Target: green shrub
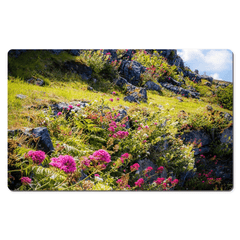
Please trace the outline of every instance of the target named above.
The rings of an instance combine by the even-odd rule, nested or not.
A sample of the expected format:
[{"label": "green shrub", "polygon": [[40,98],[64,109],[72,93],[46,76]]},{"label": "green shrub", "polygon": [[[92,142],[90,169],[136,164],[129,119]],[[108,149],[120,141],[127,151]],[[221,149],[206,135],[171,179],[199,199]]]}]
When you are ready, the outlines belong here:
[{"label": "green shrub", "polygon": [[229,110],[233,110],[233,86],[234,85],[230,84],[225,88],[219,88],[217,92],[217,96],[219,104],[224,108],[228,109]]}]

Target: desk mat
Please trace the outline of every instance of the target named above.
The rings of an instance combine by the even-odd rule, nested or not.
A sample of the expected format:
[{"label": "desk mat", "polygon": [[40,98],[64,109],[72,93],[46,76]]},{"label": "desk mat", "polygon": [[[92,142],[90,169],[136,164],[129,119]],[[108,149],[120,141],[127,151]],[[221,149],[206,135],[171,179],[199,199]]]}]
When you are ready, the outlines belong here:
[{"label": "desk mat", "polygon": [[8,188],[13,191],[127,191],[204,191],[223,190],[228,191],[233,189],[233,86],[232,73],[233,55],[230,50],[220,49],[115,49],[51,49],[31,50],[22,49],[8,51]]}]

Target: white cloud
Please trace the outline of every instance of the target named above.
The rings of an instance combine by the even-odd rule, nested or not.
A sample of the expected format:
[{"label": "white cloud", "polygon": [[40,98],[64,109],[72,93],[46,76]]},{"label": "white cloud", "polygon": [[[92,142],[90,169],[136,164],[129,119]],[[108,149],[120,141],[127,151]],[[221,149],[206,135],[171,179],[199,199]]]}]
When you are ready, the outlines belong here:
[{"label": "white cloud", "polygon": [[191,49],[184,49],[179,51],[178,52],[178,53],[184,61],[185,62],[187,62],[187,64],[191,65],[191,63],[194,63],[195,67],[197,64],[197,68],[201,71],[222,71],[227,69],[231,66],[232,62],[232,55],[229,51],[225,50],[211,50]]},{"label": "white cloud", "polygon": [[232,54],[226,50],[211,50],[206,54],[205,59],[205,61],[213,71],[218,71],[225,70],[232,62]]},{"label": "white cloud", "polygon": [[220,80],[224,80],[222,79],[221,79],[218,73],[214,73],[214,74],[209,75],[214,78],[212,79]]},{"label": "white cloud", "polygon": [[190,61],[196,59],[204,59],[204,56],[202,52],[200,51],[202,50],[196,49],[183,49],[182,51],[178,51],[178,53],[183,60],[186,61]]}]

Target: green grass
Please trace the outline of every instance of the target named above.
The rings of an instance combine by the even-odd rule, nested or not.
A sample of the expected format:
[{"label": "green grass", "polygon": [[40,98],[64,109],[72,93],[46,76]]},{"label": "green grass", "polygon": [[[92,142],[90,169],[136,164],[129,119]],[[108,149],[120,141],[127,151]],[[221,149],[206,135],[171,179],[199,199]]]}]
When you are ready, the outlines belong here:
[{"label": "green grass", "polygon": [[[9,58],[8,102],[8,129],[25,127],[29,126],[34,127],[34,121],[30,122],[28,119],[31,115],[36,116],[39,111],[32,109],[28,110],[27,108],[33,105],[48,104],[52,102],[69,102],[75,100],[80,100],[84,99],[92,102],[96,101],[100,102],[102,98],[111,107],[116,107],[120,105],[130,107],[134,107],[138,104],[123,101],[124,95],[123,91],[112,83],[111,79],[105,74],[93,74],[97,81],[95,84],[92,80],[86,81],[82,80],[80,75],[64,71],[62,67],[64,62],[71,60],[79,62],[84,61],[80,58],[71,55],[66,52],[56,55],[46,51],[28,51],[22,54],[17,58]],[[188,113],[193,114],[197,113],[200,114],[206,112],[206,106],[210,104],[214,110],[223,111],[231,114],[233,112],[222,108],[218,105],[215,97],[213,97],[212,91],[216,91],[214,83],[211,87],[203,85],[207,80],[203,80],[201,84],[196,84],[186,78],[186,85],[194,87],[200,92],[201,100],[190,98],[186,98],[182,97],[183,103],[177,99],[177,95],[165,89],[160,94],[154,91],[148,91],[148,103],[141,103],[140,108],[147,108],[151,111],[158,111],[158,105],[162,105],[166,111],[164,114],[169,115],[176,120],[179,111],[183,110]],[[45,85],[41,87],[29,84],[23,81],[33,76],[41,78],[45,81]],[[21,99],[15,98],[17,94],[27,95],[27,99]],[[87,90],[88,85],[93,87],[94,91]],[[110,93],[113,91],[118,92],[114,96]],[[113,102],[108,101],[111,97],[115,100]],[[120,98],[119,102],[115,99]]]}]

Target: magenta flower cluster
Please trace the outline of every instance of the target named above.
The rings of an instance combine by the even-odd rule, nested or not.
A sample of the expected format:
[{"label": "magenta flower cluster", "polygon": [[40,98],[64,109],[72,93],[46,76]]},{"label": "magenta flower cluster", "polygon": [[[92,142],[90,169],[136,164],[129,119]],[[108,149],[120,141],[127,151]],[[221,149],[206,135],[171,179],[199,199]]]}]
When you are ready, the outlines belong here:
[{"label": "magenta flower cluster", "polygon": [[116,132],[116,133],[112,135],[112,137],[122,139],[126,138],[129,134],[127,131],[120,131]]},{"label": "magenta flower cluster", "polygon": [[147,173],[152,171],[154,169],[150,166],[148,167],[144,170],[144,174],[148,174]]},{"label": "magenta flower cluster", "polygon": [[30,178],[26,177],[22,177],[21,180],[22,184],[25,185],[30,184],[32,180]]},{"label": "magenta flower cluster", "polygon": [[159,168],[158,167],[156,172],[158,173],[162,173],[162,172],[164,168],[165,167],[161,166]]},{"label": "magenta flower cluster", "polygon": [[111,162],[111,158],[110,154],[106,151],[102,149],[101,149],[97,151],[96,151],[91,155],[89,157],[90,160],[95,160],[95,161],[97,160],[99,162],[107,163]]},{"label": "magenta flower cluster", "polygon": [[26,154],[31,157],[34,163],[41,164],[44,160],[46,157],[45,152],[44,152],[40,150],[38,151],[30,151]]},{"label": "magenta flower cluster", "polygon": [[51,163],[49,163],[50,165],[58,168],[62,170],[67,173],[75,172],[76,170],[76,163],[73,157],[68,155],[62,156],[64,155],[61,155],[57,158],[51,158]]},{"label": "magenta flower cluster", "polygon": [[157,180],[153,181],[158,185],[159,185],[166,179],[164,178],[157,178]]},{"label": "magenta flower cluster", "polygon": [[143,178],[138,179],[135,183],[135,186],[141,187],[142,184],[144,184],[144,182]]},{"label": "magenta flower cluster", "polygon": [[121,155],[120,160],[121,158],[122,163],[124,163],[124,160],[129,158],[129,154],[128,153],[124,153],[126,154]]},{"label": "magenta flower cluster", "polygon": [[117,125],[115,121],[111,121],[111,124],[110,122],[108,130],[114,133],[116,128],[117,128]]},{"label": "magenta flower cluster", "polygon": [[131,166],[130,167],[131,172],[136,171],[140,168],[140,165],[137,163],[136,163]]}]

